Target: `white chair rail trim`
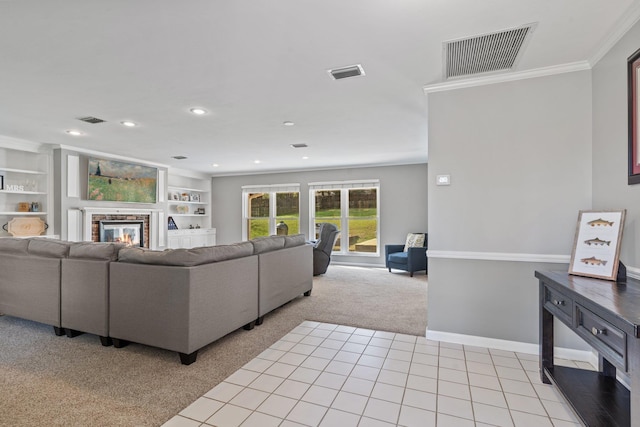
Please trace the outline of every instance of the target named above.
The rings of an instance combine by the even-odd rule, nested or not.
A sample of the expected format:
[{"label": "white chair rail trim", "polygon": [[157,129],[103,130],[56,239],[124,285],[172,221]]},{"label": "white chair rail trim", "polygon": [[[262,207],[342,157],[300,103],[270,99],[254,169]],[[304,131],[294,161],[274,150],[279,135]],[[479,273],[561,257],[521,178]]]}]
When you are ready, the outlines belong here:
[{"label": "white chair rail trim", "polygon": [[570,263],[570,256],[566,255],[546,254],[507,253],[486,252],[453,251],[433,250],[427,250],[427,258],[458,259],[497,261],[533,262],[555,263],[566,264]]},{"label": "white chair rail trim", "polygon": [[[541,262],[545,263],[570,264],[570,256],[566,255],[542,254],[505,253],[485,252],[451,251],[435,250],[427,250],[427,258],[454,259],[479,260],[494,261],[525,262]],[[625,265],[627,270],[627,276],[636,279],[640,280],[640,268]]]}]

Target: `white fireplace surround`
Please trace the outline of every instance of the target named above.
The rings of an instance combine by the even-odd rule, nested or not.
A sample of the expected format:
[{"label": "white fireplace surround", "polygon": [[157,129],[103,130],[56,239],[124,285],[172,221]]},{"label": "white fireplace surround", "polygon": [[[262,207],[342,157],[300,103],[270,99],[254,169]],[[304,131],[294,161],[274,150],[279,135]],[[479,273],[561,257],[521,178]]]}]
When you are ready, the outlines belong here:
[{"label": "white fireplace surround", "polygon": [[166,228],[165,214],[163,210],[157,209],[117,208],[106,208],[84,207],[77,209],[72,209],[68,211],[68,240],[72,240],[92,241],[92,225],[93,215],[149,215],[149,249],[155,249],[165,246]]}]

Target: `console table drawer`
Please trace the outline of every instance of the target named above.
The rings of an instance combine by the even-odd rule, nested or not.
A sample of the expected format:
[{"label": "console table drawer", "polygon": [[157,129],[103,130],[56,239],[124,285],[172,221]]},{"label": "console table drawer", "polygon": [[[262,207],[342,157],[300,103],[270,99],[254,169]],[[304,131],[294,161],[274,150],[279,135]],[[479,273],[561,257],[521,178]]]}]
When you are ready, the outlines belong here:
[{"label": "console table drawer", "polygon": [[577,324],[577,328],[585,338],[601,352],[609,358],[612,363],[616,364],[625,371],[627,370],[626,363],[626,333],[589,310],[576,303]]},{"label": "console table drawer", "polygon": [[573,324],[572,320],[573,316],[573,300],[555,289],[545,286],[545,297],[544,306],[553,314],[562,318],[569,325]]}]

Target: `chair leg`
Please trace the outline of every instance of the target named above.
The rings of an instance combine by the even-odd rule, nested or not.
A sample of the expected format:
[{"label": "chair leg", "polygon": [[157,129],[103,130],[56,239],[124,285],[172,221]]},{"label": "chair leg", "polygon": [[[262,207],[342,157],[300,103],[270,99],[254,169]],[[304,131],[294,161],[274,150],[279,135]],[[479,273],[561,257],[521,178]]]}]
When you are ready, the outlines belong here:
[{"label": "chair leg", "polygon": [[388,268],[389,272],[391,272],[391,268],[390,267]]},{"label": "chair leg", "polygon": [[413,277],[413,273],[414,274],[412,270],[410,273],[410,277]]}]

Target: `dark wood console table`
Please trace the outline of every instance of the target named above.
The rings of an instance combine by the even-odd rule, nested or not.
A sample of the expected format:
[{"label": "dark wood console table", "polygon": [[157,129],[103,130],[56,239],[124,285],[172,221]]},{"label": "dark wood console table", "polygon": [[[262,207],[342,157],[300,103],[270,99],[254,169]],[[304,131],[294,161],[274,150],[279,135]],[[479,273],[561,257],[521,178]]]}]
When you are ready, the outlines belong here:
[{"label": "dark wood console table", "polygon": [[[640,427],[640,281],[628,279],[625,284],[570,275],[564,272],[535,272],[535,276],[539,279],[540,302],[540,360],[541,378],[544,383],[553,383],[562,394],[586,426],[623,426]],[[599,371],[591,371],[554,365],[554,336],[553,321],[554,317],[566,325],[588,343],[599,355]],[[629,376],[630,391],[616,379],[617,369]]]}]

